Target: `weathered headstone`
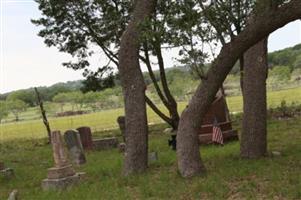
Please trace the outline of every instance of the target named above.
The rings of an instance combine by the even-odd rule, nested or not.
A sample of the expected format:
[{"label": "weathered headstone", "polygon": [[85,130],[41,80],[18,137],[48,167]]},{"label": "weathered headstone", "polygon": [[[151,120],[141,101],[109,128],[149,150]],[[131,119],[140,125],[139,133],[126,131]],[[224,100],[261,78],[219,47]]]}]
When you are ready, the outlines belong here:
[{"label": "weathered headstone", "polygon": [[10,168],[5,167],[4,163],[2,162],[0,162],[0,176],[6,178],[6,179],[10,179],[10,178],[14,177],[14,170]]},{"label": "weathered headstone", "polygon": [[149,162],[153,162],[158,160],[158,156],[157,152],[151,152],[148,154],[148,158]]},{"label": "weathered headstone", "polygon": [[109,138],[97,139],[93,140],[93,149],[96,150],[105,150],[113,148],[117,148],[118,147],[118,143],[119,143],[117,138],[115,137],[111,137],[113,138]]},{"label": "weathered headstone", "polygon": [[124,143],[120,143],[118,146],[119,152],[121,152],[121,153],[125,152],[126,144]]},{"label": "weathered headstone", "polygon": [[81,127],[77,128],[77,129],[80,135],[82,145],[85,150],[91,150],[93,147],[92,136],[91,129],[88,127]]},{"label": "weathered headstone", "polygon": [[75,165],[80,165],[86,163],[86,159],[81,141],[78,131],[74,130],[67,130],[64,134],[64,138],[67,145],[67,147],[69,151],[69,155],[73,163],[77,164]]},{"label": "weathered headstone", "polygon": [[18,196],[18,190],[14,189],[10,194],[8,198],[8,200],[18,200],[19,199]]},{"label": "weathered headstone", "polygon": [[125,116],[120,116],[117,118],[117,122],[119,126],[123,139],[124,142],[126,142],[125,131],[125,127],[126,129],[125,124]]},{"label": "weathered headstone", "polygon": [[173,129],[171,128],[166,128],[166,130],[165,128],[163,132],[167,134],[171,134],[173,131]]},{"label": "weathered headstone", "polygon": [[273,151],[271,152],[272,156],[277,157],[281,156],[281,152],[277,151]]},{"label": "weathered headstone", "polygon": [[76,183],[80,180],[80,174],[76,173],[75,172],[72,166],[69,162],[67,156],[63,143],[63,140],[60,131],[53,131],[51,135],[51,141],[55,166],[51,168],[48,169],[48,174],[47,179],[42,180],[42,187],[44,190],[55,189],[63,189]]}]

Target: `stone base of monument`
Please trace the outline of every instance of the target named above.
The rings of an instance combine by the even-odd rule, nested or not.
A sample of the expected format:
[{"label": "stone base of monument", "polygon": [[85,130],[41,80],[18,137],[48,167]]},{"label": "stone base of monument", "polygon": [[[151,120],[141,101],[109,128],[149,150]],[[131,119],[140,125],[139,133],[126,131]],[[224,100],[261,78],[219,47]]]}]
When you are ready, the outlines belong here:
[{"label": "stone base of monument", "polygon": [[14,170],[10,168],[7,168],[0,170],[0,176],[4,178],[10,178],[14,177]]},{"label": "stone base of monument", "polygon": [[75,172],[73,168],[72,169],[72,165],[68,165],[63,167],[57,168],[58,167],[49,168],[48,170],[48,174],[47,178],[50,179],[57,179],[71,176],[75,174]]},{"label": "stone base of monument", "polygon": [[81,177],[81,174],[79,173],[74,174],[74,175],[62,178],[54,179],[44,179],[42,182],[42,186],[43,190],[62,190],[67,188],[76,184],[80,181]]},{"label": "stone base of monument", "polygon": [[105,150],[115,148],[117,148],[119,143],[117,138],[115,137],[111,137],[113,138],[109,138],[97,139],[93,140],[93,149],[96,150]]},{"label": "stone base of monument", "polygon": [[42,188],[45,190],[61,190],[78,183],[85,173],[75,173],[74,168],[73,170],[72,165],[68,165],[60,168],[53,167],[48,169],[48,175],[46,180],[45,178],[42,182]]}]

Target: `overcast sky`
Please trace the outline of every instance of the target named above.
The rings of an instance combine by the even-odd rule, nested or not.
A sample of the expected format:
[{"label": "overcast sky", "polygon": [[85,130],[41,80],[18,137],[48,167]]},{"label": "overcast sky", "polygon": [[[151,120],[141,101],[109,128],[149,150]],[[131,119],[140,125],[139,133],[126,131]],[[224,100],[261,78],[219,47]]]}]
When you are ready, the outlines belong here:
[{"label": "overcast sky", "polygon": [[[37,5],[33,0],[0,0],[1,23],[0,30],[1,44],[0,49],[1,53],[0,64],[0,93],[2,93],[14,90],[37,86],[48,86],[58,82],[66,82],[66,81],[82,79],[82,75],[80,71],[75,71],[62,67],[61,63],[70,60],[70,56],[64,53],[58,52],[56,48],[47,48],[43,42],[43,39],[37,36],[39,28],[30,23],[30,19],[37,19],[40,15]],[[269,52],[292,46],[301,42],[301,22],[297,21],[289,24],[283,28],[278,30],[269,37]],[[171,55],[177,56],[173,53],[165,53],[166,61],[166,66],[173,66],[174,62]],[[94,58],[94,63],[102,63],[106,61],[105,57],[101,56]]]}]

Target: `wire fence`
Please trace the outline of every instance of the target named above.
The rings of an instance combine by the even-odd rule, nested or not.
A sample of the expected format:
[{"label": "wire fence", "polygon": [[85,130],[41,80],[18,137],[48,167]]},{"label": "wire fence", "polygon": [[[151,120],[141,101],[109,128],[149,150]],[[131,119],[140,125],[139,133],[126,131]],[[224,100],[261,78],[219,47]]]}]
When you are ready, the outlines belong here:
[{"label": "wire fence", "polygon": [[[122,109],[117,109],[115,110],[105,111],[75,116],[53,118],[49,118],[49,122],[51,130],[59,130],[63,132],[70,129],[74,129],[78,128],[82,126],[87,126],[91,128],[92,132],[98,132],[116,129],[118,129],[117,117],[123,115]],[[31,120],[15,122],[7,123],[0,125],[0,137],[1,141],[12,140],[10,139],[23,138],[31,139],[42,138],[47,137],[47,132],[42,120],[41,118],[37,120]],[[162,123],[163,121],[153,113],[149,113],[149,124]]]},{"label": "wire fence", "polygon": [[[62,117],[53,117],[49,118],[50,126],[52,130],[60,130],[63,132],[69,129],[75,129],[82,126],[89,126],[93,132],[99,132],[107,130],[118,129],[117,117],[123,115],[123,108],[119,108],[117,109],[105,110],[98,112],[74,116]],[[0,124],[0,140],[5,141],[18,138],[22,138],[33,139],[47,137],[47,132],[42,121],[37,112],[31,112],[36,116],[31,119],[17,122],[12,122]],[[290,89],[272,92],[268,94],[268,103],[269,107],[275,107],[280,105],[281,101],[285,100],[289,105],[292,101],[301,104],[301,87],[299,87]],[[231,112],[242,112],[242,96],[234,96],[232,97],[228,97],[227,100],[228,105]],[[150,124],[161,123],[163,122],[155,113],[148,109],[148,121]],[[186,106],[188,102],[178,102],[178,110],[181,112]],[[166,113],[168,113],[166,109],[161,105],[157,105]]]}]

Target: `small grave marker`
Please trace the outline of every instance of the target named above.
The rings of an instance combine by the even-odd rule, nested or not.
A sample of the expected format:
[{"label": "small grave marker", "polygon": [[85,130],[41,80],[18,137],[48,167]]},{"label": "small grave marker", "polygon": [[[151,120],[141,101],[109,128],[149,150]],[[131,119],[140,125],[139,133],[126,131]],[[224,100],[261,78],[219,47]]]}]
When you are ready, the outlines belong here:
[{"label": "small grave marker", "polygon": [[118,146],[119,152],[124,153],[125,152],[126,144],[124,143],[120,143]]},{"label": "small grave marker", "polygon": [[117,122],[119,126],[123,139],[124,144],[126,142],[125,131],[125,127],[126,129],[125,124],[125,116],[120,116],[117,118]]},{"label": "small grave marker", "polygon": [[149,162],[153,162],[158,160],[158,153],[156,152],[151,152],[148,154],[148,158]]},{"label": "small grave marker", "polygon": [[75,130],[67,130],[64,135],[64,138],[68,148],[70,157],[73,163],[74,163],[77,165],[81,165],[85,163],[86,163],[86,159],[81,141],[79,133]]},{"label": "small grave marker", "polygon": [[18,200],[19,199],[18,196],[18,190],[14,189],[10,194],[8,198],[8,200]]},{"label": "small grave marker", "polygon": [[14,177],[14,173],[13,169],[9,168],[6,168],[3,162],[0,162],[0,176],[5,177],[3,178],[9,179],[13,177]]}]

